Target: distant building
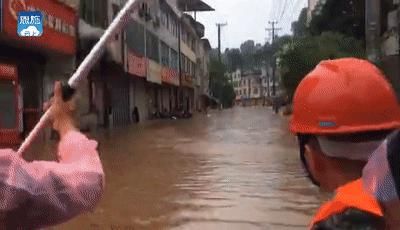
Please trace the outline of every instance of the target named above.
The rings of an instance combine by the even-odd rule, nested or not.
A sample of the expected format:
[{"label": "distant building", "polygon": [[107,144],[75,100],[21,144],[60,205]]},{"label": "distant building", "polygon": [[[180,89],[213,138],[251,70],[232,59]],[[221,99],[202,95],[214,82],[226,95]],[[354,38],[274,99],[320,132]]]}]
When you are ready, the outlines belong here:
[{"label": "distant building", "polygon": [[230,77],[235,90],[236,98],[235,104],[244,106],[255,105],[262,105],[264,100],[264,89],[262,85],[262,76],[260,71],[254,71],[246,72],[242,73],[241,70],[238,70],[229,74]]},{"label": "distant building", "polygon": [[[268,67],[268,69],[265,67],[263,67],[262,70],[262,84],[264,91],[264,96],[267,98],[271,98],[269,97],[273,96],[273,88],[274,84],[273,77],[273,71],[272,67]],[[283,93],[281,88],[281,82],[280,71],[277,69],[275,73],[275,95],[280,95]]]},{"label": "distant building", "polygon": [[232,84],[233,85],[236,97],[236,100],[240,100],[241,89],[240,85],[241,77],[241,70],[237,69],[239,70],[237,70],[233,72],[228,74],[228,78],[229,77]]}]

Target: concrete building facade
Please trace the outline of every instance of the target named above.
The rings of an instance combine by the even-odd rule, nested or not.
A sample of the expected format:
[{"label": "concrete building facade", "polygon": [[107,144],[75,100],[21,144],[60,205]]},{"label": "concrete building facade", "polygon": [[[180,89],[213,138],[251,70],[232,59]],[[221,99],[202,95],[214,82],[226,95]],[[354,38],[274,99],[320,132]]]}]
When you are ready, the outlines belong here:
[{"label": "concrete building facade", "polygon": [[[208,86],[208,54],[210,47],[204,38],[204,27],[191,16],[183,12],[189,10],[208,10],[213,9],[201,1],[197,1],[200,5],[187,5],[182,10],[182,1],[149,0],[142,4],[139,11],[131,14],[131,19],[125,29],[111,41],[101,58],[90,72],[87,79],[80,86],[78,91],[80,124],[82,129],[90,129],[98,127],[108,127],[123,126],[132,122],[143,121],[152,118],[154,114],[164,111],[170,113],[180,109],[192,112],[201,108],[201,95],[206,94]],[[44,35],[34,41],[22,39],[16,35],[17,24],[16,13],[19,9],[10,8],[11,0],[2,0],[1,7],[0,58],[0,143],[18,144],[37,122],[42,114],[43,102],[49,98],[55,80],[67,80],[93,47],[126,2],[126,0],[64,0],[60,1],[46,0],[46,4],[36,4],[36,1],[25,1],[24,10],[38,10],[44,12]]]},{"label": "concrete building facade", "polygon": [[262,82],[263,79],[260,71],[251,71],[242,73],[239,69],[233,73],[231,73],[231,77],[234,88],[236,95],[236,100],[235,105],[247,106],[258,105],[263,105],[264,101],[264,94]]}]

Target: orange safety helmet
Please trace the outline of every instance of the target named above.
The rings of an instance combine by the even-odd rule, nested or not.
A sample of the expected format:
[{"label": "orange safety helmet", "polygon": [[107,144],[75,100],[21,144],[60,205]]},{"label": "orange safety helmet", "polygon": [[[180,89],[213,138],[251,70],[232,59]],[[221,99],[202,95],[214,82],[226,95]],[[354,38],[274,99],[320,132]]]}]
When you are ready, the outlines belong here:
[{"label": "orange safety helmet", "polygon": [[393,89],[384,76],[374,65],[367,61],[354,58],[345,58],[341,59],[323,61],[301,81],[295,93],[293,101],[293,116],[290,123],[290,129],[293,133],[300,134],[313,134],[317,135],[354,133],[371,131],[395,129],[400,127],[400,108]]}]

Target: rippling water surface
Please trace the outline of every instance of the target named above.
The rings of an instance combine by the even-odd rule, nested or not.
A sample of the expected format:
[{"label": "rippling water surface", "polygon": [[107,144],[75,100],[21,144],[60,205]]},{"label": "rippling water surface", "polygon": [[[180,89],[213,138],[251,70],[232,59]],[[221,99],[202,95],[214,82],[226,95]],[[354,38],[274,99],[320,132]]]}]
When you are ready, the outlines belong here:
[{"label": "rippling water surface", "polygon": [[139,126],[133,126],[99,134],[100,150],[106,174],[106,190],[103,199],[94,212],[80,217],[56,229],[280,229],[305,229],[313,214],[323,198],[304,176],[298,159],[295,139],[287,132],[287,119],[273,114],[267,108],[237,108],[219,112],[212,112],[211,116],[199,115],[192,120],[176,121],[159,121]]}]

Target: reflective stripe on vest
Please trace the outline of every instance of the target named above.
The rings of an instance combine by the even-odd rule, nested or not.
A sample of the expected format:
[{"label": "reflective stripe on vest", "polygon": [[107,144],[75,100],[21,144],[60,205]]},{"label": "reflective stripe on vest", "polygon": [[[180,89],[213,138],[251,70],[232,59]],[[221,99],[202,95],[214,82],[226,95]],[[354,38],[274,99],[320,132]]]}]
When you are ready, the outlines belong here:
[{"label": "reflective stripe on vest", "polygon": [[349,183],[337,189],[336,194],[333,200],[328,202],[322,206],[314,217],[310,226],[311,227],[319,222],[327,219],[331,216],[341,213],[350,208],[354,208],[359,210],[368,212],[374,214],[378,216],[383,216],[383,214],[379,204],[374,197],[366,192],[363,188],[362,180],[360,179]]}]

